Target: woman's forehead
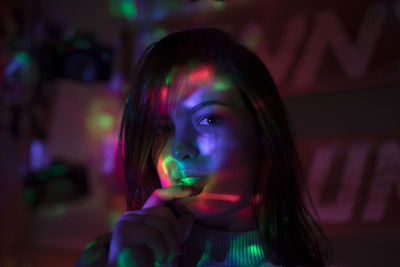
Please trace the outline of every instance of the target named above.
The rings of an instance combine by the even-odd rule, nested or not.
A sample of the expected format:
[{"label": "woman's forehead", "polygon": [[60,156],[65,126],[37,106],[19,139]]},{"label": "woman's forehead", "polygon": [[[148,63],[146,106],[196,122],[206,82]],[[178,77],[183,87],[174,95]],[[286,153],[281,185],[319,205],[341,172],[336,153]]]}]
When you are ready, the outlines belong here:
[{"label": "woman's forehead", "polygon": [[[237,90],[228,77],[220,73],[216,75],[215,68],[211,65],[203,65],[184,72],[180,72],[175,79],[174,84],[169,86],[168,84],[162,89],[161,96],[164,99],[171,102],[168,104],[182,105],[185,107],[189,108],[200,101],[207,100],[214,100],[212,98],[229,100],[235,95],[239,97]],[[167,97],[168,94],[171,97]]]}]

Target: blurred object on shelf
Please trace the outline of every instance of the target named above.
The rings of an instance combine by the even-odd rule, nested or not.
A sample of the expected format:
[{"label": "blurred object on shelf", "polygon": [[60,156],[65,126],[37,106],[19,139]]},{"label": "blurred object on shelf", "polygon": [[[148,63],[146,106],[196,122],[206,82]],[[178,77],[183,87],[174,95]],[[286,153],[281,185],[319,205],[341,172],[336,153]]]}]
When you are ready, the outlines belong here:
[{"label": "blurred object on shelf", "polygon": [[46,204],[52,204],[62,202],[69,202],[79,200],[87,196],[89,192],[88,185],[88,180],[87,167],[81,164],[72,164],[61,161],[55,161],[49,168],[40,170],[39,171],[29,172],[24,178],[25,191],[24,189],[25,200],[30,207],[33,208],[40,205]]},{"label": "blurred object on shelf", "polygon": [[43,72],[47,79],[58,78],[64,78],[76,80],[84,82],[105,81],[110,79],[110,75],[112,62],[112,49],[99,43],[94,37],[87,33],[75,31],[66,34],[60,29],[56,27],[48,30],[48,38],[44,41],[39,50],[39,63]]}]

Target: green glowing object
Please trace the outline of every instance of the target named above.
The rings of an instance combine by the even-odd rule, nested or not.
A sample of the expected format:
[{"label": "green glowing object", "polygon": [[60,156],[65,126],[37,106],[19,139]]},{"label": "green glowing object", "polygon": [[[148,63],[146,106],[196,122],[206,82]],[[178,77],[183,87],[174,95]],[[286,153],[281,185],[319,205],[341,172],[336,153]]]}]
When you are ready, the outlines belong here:
[{"label": "green glowing object", "polygon": [[198,180],[201,178],[197,177],[184,177],[186,178],[181,178],[178,185],[182,185],[189,186],[193,184]]},{"label": "green glowing object", "polygon": [[123,16],[126,18],[132,19],[136,17],[137,13],[137,10],[135,4],[133,0],[122,0],[121,3],[121,8]]},{"label": "green glowing object", "polygon": [[106,114],[102,114],[99,118],[98,120],[98,124],[101,128],[106,129],[111,128],[114,122],[114,120],[111,115]]}]

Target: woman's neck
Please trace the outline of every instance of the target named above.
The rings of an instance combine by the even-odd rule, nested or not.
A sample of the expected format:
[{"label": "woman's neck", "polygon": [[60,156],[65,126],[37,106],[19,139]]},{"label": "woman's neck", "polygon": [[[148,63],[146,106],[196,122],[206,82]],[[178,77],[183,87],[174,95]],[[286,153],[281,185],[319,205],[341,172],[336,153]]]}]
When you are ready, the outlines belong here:
[{"label": "woman's neck", "polygon": [[256,230],[256,223],[253,217],[252,213],[252,209],[251,205],[246,207],[229,213],[221,214],[216,216],[200,219],[195,220],[195,224],[214,229],[224,231],[240,232]]}]

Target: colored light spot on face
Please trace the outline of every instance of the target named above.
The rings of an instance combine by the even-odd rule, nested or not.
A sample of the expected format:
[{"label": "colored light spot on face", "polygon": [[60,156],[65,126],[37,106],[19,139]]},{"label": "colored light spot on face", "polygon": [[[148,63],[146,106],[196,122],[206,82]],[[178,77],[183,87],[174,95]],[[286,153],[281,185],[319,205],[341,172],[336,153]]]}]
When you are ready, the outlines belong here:
[{"label": "colored light spot on face", "polygon": [[165,101],[166,99],[168,90],[166,86],[163,86],[161,90],[161,97],[162,101]]},{"label": "colored light spot on face", "polygon": [[229,83],[223,81],[219,81],[214,84],[214,89],[217,91],[221,91],[225,90],[229,87]]},{"label": "colored light spot on face", "polygon": [[120,253],[118,257],[117,264],[118,267],[134,267],[136,266],[136,262],[133,260],[130,252],[129,249],[125,248]]},{"label": "colored light spot on face", "polygon": [[170,72],[167,76],[165,82],[166,85],[169,85],[172,79],[172,72]]},{"label": "colored light spot on face", "polygon": [[209,193],[203,192],[202,195],[202,197],[208,200],[219,200],[233,202],[233,203],[239,201],[240,197],[239,195],[235,194],[225,194]]},{"label": "colored light spot on face", "polygon": [[210,78],[213,74],[213,69],[209,66],[203,66],[196,69],[189,74],[189,79],[188,77],[189,82],[198,82],[203,81]]},{"label": "colored light spot on face", "polygon": [[182,176],[186,176],[184,174],[183,168],[183,164],[178,161],[177,161],[171,156],[169,156],[164,159],[162,159],[162,169],[164,173],[165,174],[167,175],[168,174],[168,170],[167,166],[172,162],[173,162],[178,165],[178,169],[182,171]]},{"label": "colored light spot on face", "polygon": [[108,114],[103,114],[99,116],[98,123],[99,126],[104,129],[108,129],[112,127],[114,123],[114,121],[113,117]]}]

